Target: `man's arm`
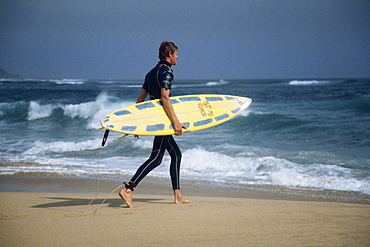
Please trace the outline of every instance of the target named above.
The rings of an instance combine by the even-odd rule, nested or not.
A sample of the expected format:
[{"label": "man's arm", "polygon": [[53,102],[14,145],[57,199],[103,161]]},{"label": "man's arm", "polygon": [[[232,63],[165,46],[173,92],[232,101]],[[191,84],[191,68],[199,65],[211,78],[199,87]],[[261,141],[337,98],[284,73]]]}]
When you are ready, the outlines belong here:
[{"label": "man's arm", "polygon": [[175,112],[174,111],[172,104],[170,100],[170,90],[163,88],[161,88],[161,98],[163,106],[165,110],[173,125],[175,131],[175,135],[182,135],[182,131],[183,127],[185,129],[187,128],[182,124],[179,121]]},{"label": "man's arm", "polygon": [[141,90],[138,96],[136,103],[139,103],[144,102],[144,101],[146,98],[148,94],[148,93],[145,89],[141,89]]},{"label": "man's arm", "polygon": [[[141,90],[138,96],[136,103],[139,103],[144,102],[144,101],[146,98],[148,94],[148,93],[145,89],[141,89]],[[135,138],[139,139],[139,136],[138,135],[134,135]]]}]

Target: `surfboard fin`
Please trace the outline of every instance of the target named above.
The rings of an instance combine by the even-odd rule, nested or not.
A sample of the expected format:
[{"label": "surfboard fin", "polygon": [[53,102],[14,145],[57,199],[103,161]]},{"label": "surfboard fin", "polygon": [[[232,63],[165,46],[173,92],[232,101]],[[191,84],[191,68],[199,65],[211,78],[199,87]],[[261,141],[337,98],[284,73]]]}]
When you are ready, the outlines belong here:
[{"label": "surfboard fin", "polygon": [[130,134],[127,134],[123,135],[123,136],[118,138],[118,139],[122,139],[128,136]]},{"label": "surfboard fin", "polygon": [[104,136],[102,142],[102,147],[104,147],[107,140],[109,134],[109,130],[107,128],[104,134]]}]

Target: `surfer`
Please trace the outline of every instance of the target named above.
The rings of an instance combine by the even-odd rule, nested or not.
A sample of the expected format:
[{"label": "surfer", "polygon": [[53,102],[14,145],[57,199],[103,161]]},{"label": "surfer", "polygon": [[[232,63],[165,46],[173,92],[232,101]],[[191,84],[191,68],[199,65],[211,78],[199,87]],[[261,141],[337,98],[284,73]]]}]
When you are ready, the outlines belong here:
[{"label": "surfer", "polygon": [[[156,66],[146,74],[144,83],[137,99],[137,103],[143,102],[149,94],[150,100],[157,99],[161,99],[164,108],[172,123],[176,135],[182,135],[182,129],[187,129],[184,125],[180,123],[170,101],[172,83],[174,79],[174,74],[171,66],[176,65],[176,61],[178,58],[178,48],[173,42],[163,41],[159,48],[159,58],[160,60]],[[180,191],[180,166],[182,154],[172,135],[166,136],[155,136],[153,144],[152,152],[148,160],[141,165],[128,183],[125,182],[125,188],[119,191],[119,195],[125,202],[128,207],[133,207],[132,196],[134,189],[139,183],[148,173],[161,164],[165,151],[167,150],[171,158],[170,171],[171,182],[174,193],[174,203],[178,204],[188,203],[192,202],[183,198]]]}]

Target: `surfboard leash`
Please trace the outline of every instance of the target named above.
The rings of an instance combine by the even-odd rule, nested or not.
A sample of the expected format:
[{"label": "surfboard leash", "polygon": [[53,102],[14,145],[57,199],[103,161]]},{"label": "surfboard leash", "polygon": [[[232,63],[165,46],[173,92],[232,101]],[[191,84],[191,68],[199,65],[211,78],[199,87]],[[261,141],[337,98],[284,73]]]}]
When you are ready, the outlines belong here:
[{"label": "surfboard leash", "polygon": [[[83,211],[94,202],[100,190],[100,171],[101,155],[102,153],[108,138],[109,132],[111,132],[107,128],[103,136],[102,145],[99,152],[98,159],[98,165],[97,170],[98,175],[97,184],[97,188],[94,196],[88,204],[82,209],[80,211],[73,214],[66,214],[63,216],[68,217],[79,217],[93,215],[97,213],[98,211],[104,204],[107,199],[107,197],[103,199],[103,200],[99,207],[92,212],[93,213],[82,214]],[[114,193],[124,185],[125,184],[121,184],[111,192],[110,191],[109,195]],[[125,134],[125,135],[117,139],[122,139],[127,136],[129,135],[127,134]]]}]

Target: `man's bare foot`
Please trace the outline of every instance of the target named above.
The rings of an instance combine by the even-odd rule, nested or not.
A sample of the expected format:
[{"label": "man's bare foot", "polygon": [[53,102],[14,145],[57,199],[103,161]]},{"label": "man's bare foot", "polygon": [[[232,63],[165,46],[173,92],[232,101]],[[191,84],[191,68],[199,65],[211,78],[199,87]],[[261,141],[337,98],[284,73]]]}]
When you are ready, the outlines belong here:
[{"label": "man's bare foot", "polygon": [[132,208],[134,207],[132,200],[132,190],[131,190],[127,188],[124,188],[118,193],[121,198],[123,199],[127,206],[127,207]]},{"label": "man's bare foot", "polygon": [[174,204],[180,204],[191,203],[192,201],[191,200],[187,200],[181,197],[182,198],[175,198]]},{"label": "man's bare foot", "polygon": [[180,190],[174,190],[174,204],[182,204],[189,203],[193,202],[191,200],[187,200],[182,197]]}]

